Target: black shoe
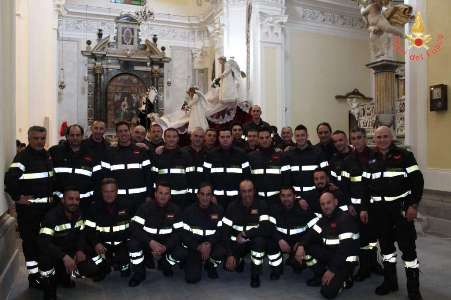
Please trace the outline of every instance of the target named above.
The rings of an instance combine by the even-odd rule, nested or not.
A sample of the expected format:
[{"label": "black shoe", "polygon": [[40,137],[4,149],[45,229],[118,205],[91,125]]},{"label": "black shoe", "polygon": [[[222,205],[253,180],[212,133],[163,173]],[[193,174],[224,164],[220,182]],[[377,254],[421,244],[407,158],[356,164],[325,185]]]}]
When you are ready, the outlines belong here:
[{"label": "black shoe", "polygon": [[273,281],[281,279],[280,278],[280,272],[275,270],[273,270],[272,272],[271,270],[270,276],[270,280],[274,280]]},{"label": "black shoe", "polygon": [[423,299],[419,289],[419,269],[417,268],[405,268],[407,279],[407,286],[408,296],[410,300],[421,300]]},{"label": "black shoe", "polygon": [[131,272],[130,267],[128,268],[120,271],[120,277],[125,278],[129,277],[131,274]]},{"label": "black shoe", "polygon": [[158,269],[162,271],[163,275],[166,277],[172,277],[173,275],[172,267],[171,266],[167,261],[165,257],[162,257],[158,262]]},{"label": "black shoe", "polygon": [[93,277],[92,280],[95,282],[99,282],[104,280],[107,274],[104,272],[102,271],[100,272]]},{"label": "black shoe", "polygon": [[59,285],[63,288],[70,289],[75,288],[76,284],[72,279],[68,279],[70,280],[66,280],[59,282]]},{"label": "black shoe", "polygon": [[217,279],[218,277],[218,273],[216,268],[212,267],[207,269],[207,274],[208,278],[213,279]]},{"label": "black shoe", "polygon": [[345,289],[349,289],[353,287],[354,282],[352,278],[353,277],[350,277],[345,281],[344,286]]},{"label": "black shoe", "polygon": [[321,285],[321,277],[315,276],[311,278],[306,281],[307,286],[313,287],[317,287]]},{"label": "black shoe", "polygon": [[41,279],[39,275],[40,274],[32,274],[34,275],[29,275],[28,278],[29,284],[29,288],[40,289],[42,289],[42,284]]},{"label": "black shoe", "polygon": [[55,277],[51,276],[53,277],[47,278],[43,278],[41,282],[42,287],[43,291],[43,299],[46,300],[55,300],[57,299],[56,292],[56,282]]},{"label": "black shoe", "polygon": [[252,288],[256,288],[260,287],[260,276],[258,274],[254,274],[252,275],[251,276],[251,280],[250,285]]},{"label": "black shoe", "polygon": [[398,290],[398,285],[396,271],[396,263],[391,263],[388,262],[384,263],[384,280],[382,284],[375,289],[375,294],[378,295],[386,295],[390,293]]},{"label": "black shoe", "polygon": [[138,273],[134,273],[130,280],[129,281],[128,285],[130,286],[128,287],[135,287],[139,285],[145,279],[145,275]]},{"label": "black shoe", "polygon": [[240,263],[237,265],[236,270],[237,273],[242,273],[244,271],[245,265],[244,259],[241,259]]}]

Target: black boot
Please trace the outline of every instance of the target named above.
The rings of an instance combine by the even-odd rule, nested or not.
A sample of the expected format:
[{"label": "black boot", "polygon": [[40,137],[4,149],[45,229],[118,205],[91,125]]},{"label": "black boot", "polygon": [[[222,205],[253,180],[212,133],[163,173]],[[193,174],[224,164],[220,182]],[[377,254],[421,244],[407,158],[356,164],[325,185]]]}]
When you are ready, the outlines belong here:
[{"label": "black boot", "polygon": [[251,271],[251,277],[250,286],[253,288],[258,288],[260,285],[260,278],[261,266],[259,266],[252,264]]},{"label": "black boot", "polygon": [[163,256],[158,262],[158,269],[162,271],[162,272],[165,277],[172,277],[173,275],[173,271],[171,266],[167,260],[165,256]]},{"label": "black boot", "polygon": [[398,284],[396,272],[396,263],[394,263],[384,262],[384,280],[382,284],[375,289],[375,294],[380,295],[385,295],[398,290]]},{"label": "black boot", "polygon": [[245,262],[243,258],[242,258],[236,267],[236,272],[238,273],[242,273],[244,270],[245,266]]},{"label": "black boot", "polygon": [[423,299],[419,289],[419,269],[417,268],[405,268],[406,272],[407,280],[407,286],[408,296],[410,300],[421,300]]},{"label": "black boot", "polygon": [[372,250],[362,250],[361,249],[359,258],[360,264],[359,269],[357,273],[354,277],[355,280],[359,282],[363,281],[369,277],[370,277],[371,273],[370,268],[370,253],[368,253]]},{"label": "black boot", "polygon": [[207,261],[204,266],[204,267],[207,272],[207,274],[208,278],[212,279],[216,279],[218,278],[217,267],[214,266],[212,262]]},{"label": "black boot", "polygon": [[379,262],[378,259],[378,251],[377,247],[375,247],[369,251],[368,264],[369,262],[370,271],[374,274],[383,276],[381,275],[385,274],[383,272],[383,268]]},{"label": "black boot", "polygon": [[39,273],[35,273],[37,274],[30,274],[28,277],[29,284],[29,288],[41,289],[42,287],[41,279]]},{"label": "black boot", "polygon": [[56,281],[54,276],[50,276],[52,277],[43,278],[42,281],[42,287],[44,294],[43,299],[46,300],[55,300],[57,299],[56,292]]},{"label": "black boot", "polygon": [[307,286],[316,287],[321,285],[321,280],[325,270],[324,266],[323,266],[318,263],[317,263],[311,267],[310,268],[313,274],[313,277],[312,277],[306,281]]},{"label": "black boot", "polygon": [[146,276],[146,271],[144,265],[136,267],[134,270],[133,274],[129,281],[128,285],[131,287],[135,287],[139,285],[141,282],[145,280]]},{"label": "black boot", "polygon": [[280,265],[275,267],[271,267],[270,280],[279,280],[280,277],[283,271],[283,264]]},{"label": "black boot", "polygon": [[127,264],[128,265],[124,265],[120,267],[120,275],[122,278],[126,278],[130,276],[131,274],[131,269],[129,265]]}]

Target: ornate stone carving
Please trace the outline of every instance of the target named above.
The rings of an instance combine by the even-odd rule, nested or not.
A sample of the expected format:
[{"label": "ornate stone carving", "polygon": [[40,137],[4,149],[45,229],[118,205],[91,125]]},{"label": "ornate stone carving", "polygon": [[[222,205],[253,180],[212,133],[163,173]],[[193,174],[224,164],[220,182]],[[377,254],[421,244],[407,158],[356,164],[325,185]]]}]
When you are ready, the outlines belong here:
[{"label": "ornate stone carving", "polygon": [[332,26],[359,30],[363,30],[365,27],[364,21],[358,16],[347,15],[338,13],[331,10],[327,10],[318,8],[300,7],[298,10],[300,19],[303,21]]},{"label": "ornate stone carving", "polygon": [[261,27],[262,32],[261,37],[262,41],[280,43],[283,41],[283,28],[287,21],[288,15],[282,14],[284,15],[269,15],[265,13],[260,13]]}]

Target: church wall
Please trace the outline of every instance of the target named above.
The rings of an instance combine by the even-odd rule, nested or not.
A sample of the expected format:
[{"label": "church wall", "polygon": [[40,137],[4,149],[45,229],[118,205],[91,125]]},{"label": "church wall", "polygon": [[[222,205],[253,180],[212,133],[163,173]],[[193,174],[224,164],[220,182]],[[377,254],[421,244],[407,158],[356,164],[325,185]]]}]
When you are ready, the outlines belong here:
[{"label": "church wall", "polygon": [[[15,153],[15,116],[14,112],[15,108],[15,47],[15,1],[8,0],[0,1],[0,94],[1,103],[0,116],[0,205],[0,218],[8,207],[4,192],[4,175],[12,160]],[[0,271],[3,271],[1,267]]]},{"label": "church wall", "polygon": [[370,95],[370,71],[364,66],[370,61],[368,41],[364,39],[356,39],[343,36],[336,36],[314,32],[308,32],[288,27],[287,36],[288,40],[287,49],[287,66],[288,110],[289,125],[296,126],[301,123],[308,127],[312,143],[317,143],[316,126],[320,121],[328,121],[334,129],[348,130],[348,116],[349,106],[344,102],[340,102],[335,99],[335,95],[344,94],[357,88],[366,95]]},{"label": "church wall", "polygon": [[446,169],[451,170],[451,157],[449,149],[451,149],[451,136],[449,130],[451,127],[451,90],[449,86],[451,86],[451,21],[448,14],[451,10],[451,1],[447,0],[436,0],[432,1],[427,1],[428,21],[426,28],[427,33],[432,35],[434,44],[438,34],[441,33],[445,35],[445,40],[442,49],[436,54],[429,57],[428,62],[428,86],[438,84],[448,84],[448,111],[438,112],[430,112],[428,105],[427,110],[427,135],[428,137],[427,141],[428,167],[436,169]]}]

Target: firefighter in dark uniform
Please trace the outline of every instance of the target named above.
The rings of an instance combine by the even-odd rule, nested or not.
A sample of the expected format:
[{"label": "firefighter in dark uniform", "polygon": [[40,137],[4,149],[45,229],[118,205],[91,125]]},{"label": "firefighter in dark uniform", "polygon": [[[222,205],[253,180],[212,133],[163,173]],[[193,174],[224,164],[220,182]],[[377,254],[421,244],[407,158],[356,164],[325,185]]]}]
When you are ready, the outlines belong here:
[{"label": "firefighter in dark uniform", "polygon": [[185,210],[183,220],[184,228],[181,234],[183,244],[187,247],[188,253],[184,267],[186,283],[196,283],[201,280],[202,264],[207,272],[209,278],[214,279],[218,278],[217,268],[222,262],[225,256],[225,247],[223,246],[222,231],[222,223],[223,211],[221,207],[213,203],[214,198],[212,185],[208,183],[201,183],[198,188],[197,197],[197,203],[193,204]]},{"label": "firefighter in dark uniform", "polygon": [[407,287],[409,299],[414,300],[422,299],[419,287],[419,264],[416,251],[416,235],[414,220],[417,216],[417,208],[422,196],[424,185],[424,179],[412,152],[396,147],[393,142],[393,135],[388,127],[382,126],[375,131],[374,139],[376,146],[374,158],[370,159],[367,169],[363,176],[368,185],[370,200],[376,221],[384,268],[384,281],[374,292],[380,296],[398,290],[396,271],[396,262],[397,256],[394,244],[396,241],[402,253],[407,279]]},{"label": "firefighter in dark uniform", "polygon": [[261,107],[257,105],[254,105],[250,108],[249,113],[252,119],[248,122],[243,125],[244,134],[247,136],[249,130],[253,130],[258,131],[260,128],[265,127],[270,127],[270,124],[262,120],[261,116],[262,112]]},{"label": "firefighter in dark uniform", "polygon": [[280,188],[279,203],[274,203],[270,210],[270,218],[274,224],[273,228],[271,241],[268,245],[267,252],[272,270],[270,279],[274,280],[278,280],[283,270],[283,254],[288,256],[286,263],[292,267],[295,272],[300,272],[304,267],[295,260],[295,256],[296,245],[300,238],[305,233],[307,229],[312,227],[319,218],[314,216],[313,212],[304,210],[296,203],[295,196],[295,190],[290,186]]},{"label": "firefighter in dark uniform", "polygon": [[190,136],[191,144],[181,149],[189,156],[190,163],[186,170],[187,179],[188,183],[188,189],[192,196],[196,195],[199,185],[204,181],[203,165],[206,155],[207,151],[204,147],[204,143],[205,133],[202,128],[198,127],[193,129]]},{"label": "firefighter in dark uniform", "polygon": [[329,123],[325,122],[320,122],[322,123],[318,124],[316,129],[318,138],[319,138],[319,143],[314,146],[317,150],[321,151],[328,161],[330,159],[335,151],[335,148],[331,137],[332,133],[332,129]]},{"label": "firefighter in dark uniform", "polygon": [[171,201],[180,208],[183,209],[188,205],[189,196],[188,198],[188,182],[186,172],[188,167],[190,167],[190,159],[186,152],[182,151],[178,145],[179,139],[179,135],[176,129],[172,128],[165,129],[164,136],[165,144],[162,150],[161,154],[157,154],[153,157],[152,166],[152,171],[155,182],[163,181],[171,183]]},{"label": "firefighter in dark uniform", "polygon": [[105,257],[105,262],[102,266],[102,270],[105,275],[111,271],[111,267],[120,271],[121,277],[127,277],[130,275],[129,260],[129,256],[127,243],[129,238],[130,215],[127,208],[117,202],[117,191],[118,189],[116,180],[112,178],[106,178],[102,180],[100,188],[102,198],[91,205],[90,210],[85,219],[85,227],[87,243],[95,250],[96,254]]},{"label": "firefighter in dark uniform", "polygon": [[102,264],[103,260],[101,255],[93,256],[93,249],[89,248],[82,233],[84,229],[84,221],[79,207],[80,199],[80,194],[76,187],[71,187],[67,186],[63,192],[63,198],[60,204],[48,212],[43,221],[41,226],[39,239],[40,257],[40,266],[45,300],[56,299],[56,291],[57,283],[67,288],[71,288],[75,287],[75,283],[71,278],[72,276],[76,277],[83,276],[95,278],[99,273],[99,269],[98,265]]},{"label": "firefighter in dark uniform", "polygon": [[282,171],[287,171],[289,168],[288,162],[285,160],[285,156],[280,152],[276,152],[272,145],[272,140],[270,130],[269,128],[261,128],[258,134],[260,148],[257,150],[248,154],[252,177],[259,197],[264,197],[267,201],[268,207],[278,202],[279,198],[280,189],[283,183]]},{"label": "firefighter in dark uniform", "polygon": [[186,257],[186,249],[181,246],[180,233],[183,227],[183,223],[180,211],[178,207],[170,201],[171,197],[170,187],[167,183],[159,182],[156,187],[155,194],[155,199],[144,203],[138,210],[131,223],[131,237],[129,243],[129,252],[131,265],[133,274],[129,282],[129,286],[134,287],[140,284],[146,277],[146,272],[144,264],[145,251],[150,251],[153,256],[159,256],[158,268],[162,271],[165,276],[169,277],[173,275],[172,266],[178,263]]},{"label": "firefighter in dark uniform", "polygon": [[313,182],[313,171],[319,167],[324,168],[328,166],[328,162],[322,152],[314,148],[308,140],[308,135],[307,128],[303,125],[298,125],[295,129],[295,133],[296,147],[293,149],[286,152],[287,158],[290,169],[282,171],[282,173],[285,178],[284,181],[292,185],[297,193],[301,193],[315,189]]},{"label": "firefighter in dark uniform", "polygon": [[330,192],[324,192],[320,198],[320,204],[322,209],[323,217],[319,219],[315,225],[307,231],[305,235],[301,237],[296,252],[295,258],[300,262],[304,260],[308,261],[315,276],[307,281],[308,286],[317,286],[321,285],[321,293],[325,298],[330,299],[335,298],[342,289],[352,287],[352,276],[353,270],[358,261],[359,239],[358,227],[353,217],[338,208],[338,201],[334,194]]},{"label": "firefighter in dark uniform", "polygon": [[75,124],[68,127],[66,131],[66,143],[54,146],[48,149],[53,162],[54,180],[54,190],[52,194],[62,200],[62,192],[65,186],[75,186],[80,192],[80,208],[84,214],[87,212],[93,200],[94,190],[94,182],[98,181],[96,180],[96,172],[98,177],[100,168],[95,166],[93,155],[89,153],[86,147],[82,146],[83,128],[79,125]]},{"label": "firefighter in dark uniform", "polygon": [[231,201],[237,197],[239,193],[238,190],[239,183],[245,178],[250,178],[250,169],[247,155],[241,149],[237,148],[232,145],[232,138],[230,129],[223,129],[219,131],[219,139],[220,147],[208,152],[203,166],[206,180],[212,183],[214,187],[214,194],[218,200],[218,203],[225,209]]},{"label": "firefighter in dark uniform", "polygon": [[336,130],[332,135],[332,140],[335,148],[335,152],[332,155],[329,161],[329,169],[331,177],[330,178],[332,183],[334,184],[342,190],[343,190],[343,186],[341,174],[343,168],[342,167],[344,161],[346,157],[352,153],[352,149],[349,145],[348,139],[346,133],[340,130]]},{"label": "firefighter in dark uniform", "polygon": [[118,145],[110,149],[106,158],[106,162],[101,163],[108,170],[103,176],[117,179],[118,186],[118,202],[123,203],[128,208],[131,215],[135,213],[138,207],[146,200],[150,200],[151,192],[153,188],[153,184],[151,168],[151,162],[145,150],[132,143],[130,129],[128,122],[121,121],[116,124],[116,133],[118,140]]},{"label": "firefighter in dark uniform", "polygon": [[46,128],[38,126],[32,126],[28,131],[28,137],[29,145],[22,151],[17,154],[5,175],[5,189],[15,202],[16,208],[19,233],[22,240],[22,247],[28,272],[29,287],[39,288],[40,284],[39,276],[38,251],[37,239],[39,234],[40,224],[48,210],[53,206],[52,189],[52,180],[53,172],[51,160],[47,152],[44,148],[46,139]]},{"label": "firefighter in dark uniform", "polygon": [[243,128],[241,124],[242,123],[234,123],[231,128],[232,128],[233,145],[236,147],[243,149],[244,149],[246,145],[246,141],[245,136],[243,133]]},{"label": "firefighter in dark uniform", "polygon": [[239,184],[240,194],[240,198],[230,203],[223,218],[224,238],[227,258],[225,264],[226,270],[233,271],[242,272],[244,268],[244,258],[250,251],[251,257],[251,279],[250,283],[251,287],[255,288],[260,286],[260,276],[266,248],[271,232],[272,226],[268,212],[268,208],[264,200],[257,197],[253,183],[249,180],[244,180]]},{"label": "firefighter in dark uniform", "polygon": [[377,259],[377,237],[375,225],[377,220],[371,214],[366,183],[364,184],[362,176],[365,169],[367,168],[370,157],[373,156],[373,151],[367,147],[366,132],[363,128],[352,129],[350,136],[352,144],[354,148],[353,152],[347,156],[343,163],[341,176],[343,191],[349,202],[355,208],[359,222],[360,242],[360,248],[359,261],[360,265],[359,270],[354,279],[357,281],[362,281],[369,277],[372,272],[376,274],[382,275],[382,268]]},{"label": "firefighter in dark uniform", "polygon": [[252,128],[250,129],[249,129],[246,135],[246,142],[243,148],[240,149],[244,150],[246,153],[250,153],[254,151],[258,150],[258,129],[256,128]]},{"label": "firefighter in dark uniform", "polygon": [[106,160],[106,155],[110,148],[109,142],[105,140],[104,136],[105,132],[105,128],[106,126],[104,121],[94,120],[91,126],[91,134],[88,138],[84,140],[82,144],[88,151],[93,157],[93,161],[94,165],[93,171],[96,172],[100,171],[102,168],[101,162]]},{"label": "firefighter in dark uniform", "polygon": [[330,182],[329,176],[327,170],[318,168],[313,173],[314,188],[315,189],[300,193],[298,197],[298,202],[302,209],[311,211],[317,216],[321,216],[322,212],[319,201],[320,196],[324,191],[329,191],[334,193],[338,200],[338,204],[340,209],[344,211],[348,211],[351,215],[355,216],[356,214],[353,206],[349,205],[349,200],[339,188]]}]

